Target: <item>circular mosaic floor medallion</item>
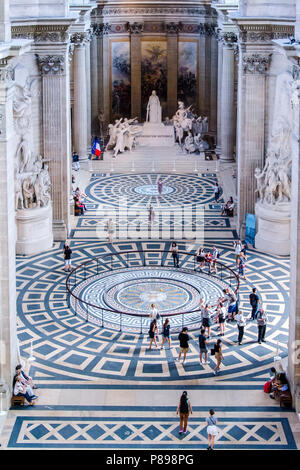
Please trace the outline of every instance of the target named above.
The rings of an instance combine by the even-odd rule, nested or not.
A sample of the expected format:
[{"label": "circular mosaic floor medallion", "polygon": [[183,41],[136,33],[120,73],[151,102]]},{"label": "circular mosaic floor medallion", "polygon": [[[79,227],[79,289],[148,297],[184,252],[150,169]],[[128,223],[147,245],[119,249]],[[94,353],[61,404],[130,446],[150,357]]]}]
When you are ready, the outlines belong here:
[{"label": "circular mosaic floor medallion", "polygon": [[[157,185],[141,185],[143,186],[138,186],[134,188],[134,191],[139,194],[153,196],[158,196],[159,194]],[[174,190],[174,188],[164,185],[166,186],[163,186],[162,192],[161,194],[163,195],[172,193]]]},{"label": "circular mosaic floor medallion", "polygon": [[184,269],[176,269],[160,267],[144,267],[140,268],[123,269],[92,277],[80,283],[74,290],[74,295],[84,301],[76,303],[75,298],[72,299],[71,303],[77,314],[85,318],[87,317],[87,307],[83,302],[89,303],[88,310],[89,321],[98,324],[100,320],[114,328],[119,329],[120,321],[119,312],[122,312],[122,328],[131,331],[140,331],[142,327],[147,329],[149,324],[148,317],[151,311],[151,304],[154,304],[162,315],[172,316],[172,325],[179,328],[182,324],[181,315],[173,316],[172,314],[185,313],[185,322],[188,322],[190,328],[199,328],[199,312],[193,312],[199,308],[200,298],[203,298],[205,303],[215,305],[222,294],[222,289],[227,285],[216,278]]}]

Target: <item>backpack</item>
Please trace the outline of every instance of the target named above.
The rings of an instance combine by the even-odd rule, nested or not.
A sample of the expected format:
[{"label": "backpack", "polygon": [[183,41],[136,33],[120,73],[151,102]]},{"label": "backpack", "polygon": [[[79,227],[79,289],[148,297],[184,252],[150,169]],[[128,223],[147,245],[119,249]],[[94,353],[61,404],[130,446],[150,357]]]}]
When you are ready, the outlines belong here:
[{"label": "backpack", "polygon": [[188,401],[188,400],[187,398],[183,404],[183,399],[180,403],[180,413],[184,413],[185,414],[189,412]]},{"label": "backpack", "polygon": [[220,258],[220,254],[221,253],[217,252],[217,258]]},{"label": "backpack", "polygon": [[272,388],[272,386],[271,381],[269,381],[265,383],[264,386],[264,392],[266,393],[270,393]]}]

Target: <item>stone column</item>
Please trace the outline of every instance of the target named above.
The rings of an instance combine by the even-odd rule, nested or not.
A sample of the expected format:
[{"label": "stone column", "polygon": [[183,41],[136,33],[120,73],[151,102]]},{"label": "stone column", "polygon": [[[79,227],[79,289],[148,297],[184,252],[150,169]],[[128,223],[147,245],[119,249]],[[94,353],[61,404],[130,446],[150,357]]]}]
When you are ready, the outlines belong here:
[{"label": "stone column", "polygon": [[[300,94],[298,89],[294,98],[295,118],[295,131],[292,136],[292,188],[291,207],[292,211],[291,218],[291,244],[290,257],[291,261],[290,274],[290,304],[289,327],[288,358],[288,376],[294,398],[294,404],[297,413],[300,413],[300,292],[299,288],[300,282],[300,146],[299,142],[300,134]],[[293,74],[295,80],[300,80],[300,66],[294,66]]]},{"label": "stone column", "polygon": [[97,25],[94,25],[94,34],[92,35],[90,49],[91,73],[91,131],[92,135],[99,135],[99,131],[98,114],[99,114],[98,103],[99,98],[98,95],[99,88],[98,84],[99,80],[99,73],[98,54],[97,47],[98,49],[97,30]]},{"label": "stone column", "polygon": [[90,48],[91,34],[92,33],[88,32],[86,37],[85,46],[85,52],[86,74],[86,81],[87,103],[87,155],[89,155],[91,151],[91,65]]},{"label": "stone column", "polygon": [[220,156],[222,151],[221,138],[221,133],[222,125],[221,127],[222,117],[222,106],[221,108],[222,100],[222,88],[223,54],[223,42],[222,37],[223,36],[219,35],[218,40],[218,78],[217,101],[217,142],[216,153]]},{"label": "stone column", "polygon": [[[131,23],[128,27],[130,34],[130,43],[131,65],[131,114],[133,117],[137,117],[140,122],[142,120],[141,111],[141,59],[142,61],[141,52],[141,35],[143,31],[143,23]],[[144,119],[147,117],[143,117]]]},{"label": "stone column", "polygon": [[177,109],[177,102],[178,80],[178,39],[179,25],[175,23],[166,23],[167,41],[167,69],[168,73],[167,80],[168,80],[167,87],[167,104],[168,116],[170,120],[175,113]]},{"label": "stone column", "polygon": [[[65,241],[68,236],[70,228],[69,199],[71,164],[70,119],[69,73],[68,56],[68,46],[66,45],[59,55],[37,55],[37,57],[42,77],[42,94],[43,124],[43,154],[45,159],[49,161],[49,167],[52,186],[53,222],[53,232],[54,240],[59,241]],[[85,122],[81,116],[82,123]]]},{"label": "stone column", "polygon": [[202,116],[208,115],[206,108],[205,95],[206,90],[205,86],[206,82],[206,66],[205,68],[206,60],[206,42],[205,29],[202,23],[199,27],[199,49],[198,72],[198,114]]},{"label": "stone column", "polygon": [[223,36],[223,48],[222,71],[222,86],[221,95],[222,93],[221,104],[222,124],[221,129],[222,151],[220,159],[226,162],[230,162],[234,160],[233,156],[234,144],[234,125],[235,121],[234,116],[234,49],[237,39],[236,35],[233,33],[225,33]]},{"label": "stone column", "polygon": [[209,129],[212,134],[216,136],[217,130],[217,105],[218,83],[218,43],[216,34],[213,28],[212,28],[210,37],[211,41],[211,48],[210,53],[211,57],[210,70],[210,102],[209,125]]},{"label": "stone column", "polygon": [[[270,54],[244,53],[240,49],[239,60],[238,110],[237,131],[237,149],[238,171],[237,189],[238,201],[238,228],[244,220],[247,212],[254,214],[256,182],[254,175],[254,171],[256,167],[263,168],[264,164],[265,140],[265,129],[266,75],[270,60]],[[223,133],[222,135],[222,148],[223,146]],[[224,122],[226,118],[224,115]]]},{"label": "stone column", "polygon": [[11,38],[11,32],[10,15],[10,11],[9,13],[10,8],[9,1],[4,1],[0,2],[0,43],[3,42],[10,42]]},{"label": "stone column", "polygon": [[73,62],[74,78],[74,101],[72,121],[73,127],[73,149],[78,153],[80,161],[87,161],[87,96],[86,63],[85,40],[85,33],[75,33],[71,39],[75,46]]},{"label": "stone column", "polygon": [[11,383],[18,356],[16,325],[16,295],[15,262],[15,211],[14,174],[13,141],[15,137],[13,123],[13,96],[14,92],[13,79],[14,79],[13,70],[6,59],[0,59],[0,183],[1,187],[0,210],[0,241],[1,245],[0,256],[0,384],[6,384],[11,390]]}]

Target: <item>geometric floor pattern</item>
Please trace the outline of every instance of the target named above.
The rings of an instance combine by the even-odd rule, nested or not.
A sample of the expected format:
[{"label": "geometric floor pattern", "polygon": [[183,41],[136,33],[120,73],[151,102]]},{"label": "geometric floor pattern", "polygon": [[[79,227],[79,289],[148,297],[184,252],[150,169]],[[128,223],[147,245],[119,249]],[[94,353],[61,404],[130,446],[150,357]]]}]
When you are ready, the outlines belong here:
[{"label": "geometric floor pattern", "polygon": [[[22,355],[27,358],[31,353],[31,341],[34,348],[34,355],[37,359],[33,367],[33,374],[44,383],[56,383],[66,380],[90,381],[101,378],[123,381],[130,380],[149,383],[166,382],[211,378],[215,362],[214,357],[210,355],[208,364],[200,366],[198,358],[198,331],[191,332],[191,348],[185,365],[179,364],[175,361],[178,354],[178,345],[177,334],[172,334],[172,349],[148,351],[149,340],[147,334],[132,334],[94,325],[75,315],[68,305],[65,284],[66,275],[62,268],[61,245],[50,253],[35,256],[27,260],[19,260],[17,281],[18,289],[18,336]],[[250,309],[248,297],[253,285],[257,287],[269,316],[269,323],[267,331],[267,343],[257,345],[257,325],[249,321],[245,330],[245,340],[241,346],[237,346],[237,328],[235,324],[227,324],[226,334],[223,338],[224,350],[224,365],[221,377],[233,378],[240,375],[252,373],[271,362],[277,353],[285,357],[288,331],[288,262],[283,259],[254,254],[250,250],[248,256],[247,271],[248,281],[242,281],[240,289],[240,307],[249,317]],[[88,257],[98,256],[102,253],[107,254],[112,248],[108,243],[72,242],[73,258],[75,266]],[[118,250],[158,249],[169,250],[170,242],[127,242],[115,243],[113,249]],[[222,262],[233,267],[234,259],[231,246],[225,243],[216,245],[220,248]],[[212,328],[212,343],[217,339],[218,331],[216,324]],[[179,244],[179,249],[185,249],[185,244]],[[190,245],[190,251],[196,250]],[[184,259],[181,260],[184,268]]]},{"label": "geometric floor pattern", "polygon": [[[176,362],[179,346],[176,332],[171,334],[172,348],[148,350],[149,335],[102,326],[77,315],[66,294],[66,274],[63,270],[62,243],[57,243],[46,253],[28,258],[22,257],[17,258],[18,322],[18,334],[21,356],[27,358],[33,354],[36,358],[29,371],[43,393],[70,393],[75,390],[101,393],[106,391],[138,393],[160,390],[176,393],[185,389],[201,393],[201,391],[259,391],[266,380],[275,355],[287,356],[288,325],[289,261],[285,258],[260,254],[253,250],[248,251],[246,281],[242,280],[239,293],[240,305],[246,316],[250,315],[249,295],[253,286],[257,288],[269,317],[265,344],[257,344],[257,325],[247,321],[243,345],[237,346],[237,328],[235,324],[227,324],[223,344],[224,362],[220,375],[216,377],[211,373],[215,365],[214,356],[209,356],[207,365],[199,365],[198,330],[191,331],[190,349],[185,365]],[[73,265],[77,266],[88,259],[122,251],[158,250],[169,251],[172,239],[178,241],[179,250],[195,253],[200,244],[209,249],[215,244],[221,253],[220,261],[235,270],[235,263],[232,242],[237,235],[228,218],[220,216],[220,204],[214,203],[213,190],[217,178],[214,173],[195,175],[136,174],[108,176],[94,173],[86,190],[88,210],[84,216],[77,218],[77,226],[72,232],[70,242],[73,253]],[[178,435],[178,419],[172,406],[147,407],[123,406],[38,405],[33,408],[27,407],[11,410],[10,425],[6,440],[7,448],[108,449],[201,449],[208,447],[205,420],[207,408],[193,405],[193,413],[189,421],[188,433],[183,437]],[[282,409],[279,415],[277,405],[268,403],[268,407],[215,407],[219,420],[219,433],[215,449],[296,449],[295,443],[289,422],[290,411]],[[142,296],[139,284],[131,284],[119,290],[117,283],[105,301],[114,307],[116,301],[133,310],[136,301],[149,302]],[[181,291],[176,282],[172,259],[162,267],[171,275],[172,285],[163,286],[162,293],[168,295],[168,289],[175,289],[179,304],[191,298],[193,290]],[[116,217],[117,232],[113,245],[109,244],[103,229],[110,216]],[[178,274],[183,273],[187,281],[189,266],[188,257],[181,255]],[[147,207],[150,202],[154,206],[155,218],[152,228],[148,226]],[[120,265],[114,275],[128,273],[126,262],[120,258]],[[163,178],[164,188],[161,198],[157,194],[157,180]],[[214,343],[218,336],[217,325],[213,324],[210,342]],[[154,262],[150,268],[161,273],[160,261]],[[123,196],[120,212],[115,206]],[[206,273],[203,277],[215,283],[214,279]],[[87,286],[86,295],[95,295]],[[129,201],[124,215],[125,200]],[[108,272],[103,262],[103,272]]]},{"label": "geometric floor pattern", "polygon": [[[19,448],[28,449],[32,448],[57,449],[79,448],[110,449],[179,449],[207,449],[207,431],[204,417],[190,417],[187,435],[178,435],[178,419],[172,416],[166,417],[124,417],[123,412],[119,415],[112,417],[44,417],[21,416],[17,418],[7,448]],[[297,449],[290,427],[288,419],[283,417],[279,418],[266,417],[262,418],[236,418],[219,418],[218,423],[219,433],[215,444],[215,449]]]}]

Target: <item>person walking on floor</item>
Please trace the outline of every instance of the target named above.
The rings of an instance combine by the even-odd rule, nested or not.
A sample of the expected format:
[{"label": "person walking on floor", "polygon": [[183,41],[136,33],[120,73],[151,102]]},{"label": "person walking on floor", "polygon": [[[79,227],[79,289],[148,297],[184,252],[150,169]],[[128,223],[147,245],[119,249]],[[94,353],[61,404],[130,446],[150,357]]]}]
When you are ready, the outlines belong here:
[{"label": "person walking on floor", "polygon": [[202,357],[204,353],[204,364],[207,364],[208,349],[207,344],[207,337],[205,334],[205,330],[203,327],[199,336],[199,341],[200,359],[200,364],[202,364]]},{"label": "person walking on floor", "polygon": [[108,234],[109,242],[110,243],[114,242],[113,241],[113,238],[115,230],[114,223],[112,219],[113,218],[110,218],[107,223],[106,228]]},{"label": "person walking on floor", "polygon": [[265,339],[266,327],[268,320],[268,318],[266,313],[262,308],[258,310],[256,318],[257,319],[258,331],[258,343],[261,344],[261,342],[266,342]]},{"label": "person walking on floor", "polygon": [[207,328],[207,339],[211,338],[210,337],[211,318],[212,312],[210,309],[208,304],[206,304],[204,308],[202,306],[201,310],[202,322],[202,327],[205,331]]},{"label": "person walking on floor", "polygon": [[179,414],[180,418],[179,433],[180,434],[184,433],[185,435],[187,432],[187,426],[188,422],[189,414],[192,414],[192,407],[186,391],[184,391],[180,399],[177,409],[177,415]]},{"label": "person walking on floor", "polygon": [[168,342],[170,350],[171,348],[170,330],[170,323],[168,318],[167,317],[163,325],[162,336],[162,337],[161,349],[164,349],[164,345],[167,340]]},{"label": "person walking on floor", "polygon": [[174,265],[174,267],[179,267],[179,260],[178,251],[178,247],[176,243],[177,242],[172,242],[171,249]]},{"label": "person walking on floor", "polygon": [[246,322],[242,311],[240,309],[239,312],[236,314],[235,319],[237,323],[239,335],[238,333],[238,344],[241,345],[244,334],[244,329],[246,325]]},{"label": "person walking on floor", "polygon": [[178,338],[180,345],[180,350],[179,355],[177,361],[180,362],[182,352],[183,354],[183,358],[182,363],[184,363],[186,359],[186,357],[189,347],[189,338],[190,340],[188,333],[187,334],[188,328],[186,327],[184,327],[178,337]]},{"label": "person walking on floor", "polygon": [[217,309],[217,320],[219,324],[220,330],[220,336],[224,336],[225,334],[225,321],[227,313],[227,309],[224,306],[222,302],[219,302]]},{"label": "person walking on floor", "polygon": [[220,368],[222,361],[223,357],[222,352],[222,343],[221,339],[218,339],[213,349],[217,364],[216,365],[214,369],[214,375],[217,375],[220,370]]},{"label": "person walking on floor", "polygon": [[160,196],[162,195],[163,187],[163,183],[161,179],[160,178],[157,184],[158,190],[159,197]]},{"label": "person walking on floor", "polygon": [[240,256],[242,248],[241,241],[239,240],[235,241],[234,240],[233,246],[234,244],[235,258],[236,262],[236,266],[238,269],[240,258]]},{"label": "person walking on floor", "polygon": [[253,287],[252,292],[249,296],[250,306],[251,304],[252,309],[251,316],[251,320],[255,320],[256,318],[259,305],[261,303],[258,295],[257,294],[257,289]]},{"label": "person walking on floor", "polygon": [[157,323],[155,318],[151,323],[150,325],[149,332],[149,336],[150,340],[149,349],[150,351],[152,349],[152,345],[153,341],[156,347],[157,347],[156,339],[157,331]]},{"label": "person walking on floor", "polygon": [[215,202],[218,203],[220,197],[221,189],[218,184],[219,183],[215,183],[214,192]]},{"label": "person walking on floor", "polygon": [[217,423],[217,418],[215,417],[215,413],[213,409],[209,409],[209,415],[206,419],[207,426],[208,442],[208,450],[213,450],[214,446],[215,439],[218,434],[218,429],[216,425]]},{"label": "person walking on floor", "polygon": [[70,271],[72,270],[71,261],[72,251],[67,241],[64,245],[63,249],[64,259],[64,265],[65,263],[64,270],[66,271]]}]

